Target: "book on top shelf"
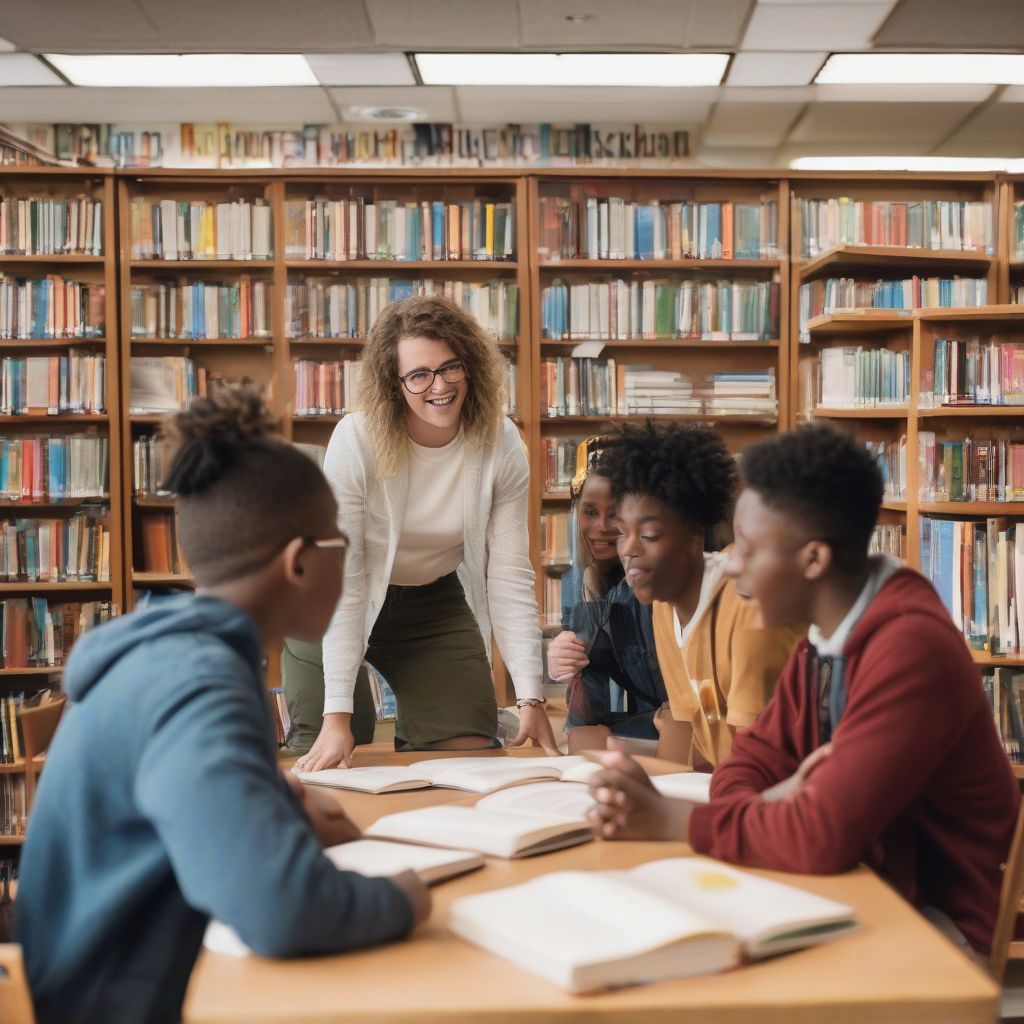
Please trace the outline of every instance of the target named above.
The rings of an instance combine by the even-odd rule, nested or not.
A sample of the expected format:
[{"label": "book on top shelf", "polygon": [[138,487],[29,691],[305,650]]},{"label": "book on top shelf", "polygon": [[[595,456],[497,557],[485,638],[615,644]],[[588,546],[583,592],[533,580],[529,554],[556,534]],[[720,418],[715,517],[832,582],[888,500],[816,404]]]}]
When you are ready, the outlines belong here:
[{"label": "book on top shelf", "polygon": [[736,966],[743,959],[755,960],[838,938],[856,927],[853,908],[778,882],[770,881],[710,859],[689,857],[655,860],[627,871],[558,871],[515,886],[461,897],[450,906],[449,926],[454,933],[574,993],[715,972]]},{"label": "book on top shelf", "polygon": [[103,200],[85,195],[64,198],[49,196],[32,197],[4,196],[0,191],[0,255],[30,255],[53,256],[68,255],[103,256]]},{"label": "book on top shelf", "polygon": [[139,196],[130,201],[131,258],[138,260],[267,260],[272,258],[272,208],[260,197],[222,202],[194,200],[155,199]]}]

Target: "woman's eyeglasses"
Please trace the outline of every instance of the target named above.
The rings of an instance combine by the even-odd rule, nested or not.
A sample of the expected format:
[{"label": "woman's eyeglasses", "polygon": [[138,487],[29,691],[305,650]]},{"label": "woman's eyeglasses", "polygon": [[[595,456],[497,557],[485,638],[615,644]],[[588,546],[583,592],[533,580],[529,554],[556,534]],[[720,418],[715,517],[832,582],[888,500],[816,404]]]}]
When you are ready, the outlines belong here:
[{"label": "woman's eyeglasses", "polygon": [[410,394],[421,394],[428,390],[433,385],[435,377],[440,376],[445,383],[452,384],[458,383],[466,379],[466,370],[463,362],[451,362],[435,370],[420,368],[399,377],[399,379]]}]

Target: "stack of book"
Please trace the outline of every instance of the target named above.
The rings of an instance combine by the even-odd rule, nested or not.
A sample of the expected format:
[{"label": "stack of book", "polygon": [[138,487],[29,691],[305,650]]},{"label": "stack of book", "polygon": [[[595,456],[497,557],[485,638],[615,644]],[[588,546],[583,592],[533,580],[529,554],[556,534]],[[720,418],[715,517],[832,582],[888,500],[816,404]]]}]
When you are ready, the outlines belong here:
[{"label": "stack of book", "polygon": [[548,512],[541,513],[541,562],[546,566],[567,567],[571,560],[571,542],[570,533],[572,518],[568,512]]},{"label": "stack of book", "polygon": [[657,202],[640,202],[620,197],[561,198],[548,196],[540,199],[541,234],[540,249],[550,259],[651,259],[664,260],[703,259],[774,259],[778,257],[778,204],[774,201],[750,202]]},{"label": "stack of book", "polygon": [[972,251],[991,254],[993,250],[992,206],[989,202],[959,200],[863,201],[845,197],[797,200],[801,226],[801,255],[812,258],[831,248],[847,246],[906,247],[919,249]]},{"label": "stack of book", "polygon": [[900,407],[908,404],[910,386],[910,353],[906,350],[895,351],[882,348],[865,348],[860,345],[822,349],[817,365],[817,381],[812,405],[834,409]]},{"label": "stack of book", "polygon": [[1024,405],[1024,343],[991,341],[984,343],[976,339],[935,339],[931,367],[925,367],[921,403],[922,407],[970,405]]},{"label": "stack of book", "polygon": [[0,602],[0,668],[60,667],[74,642],[86,630],[109,620],[113,613],[111,603],[102,601],[51,603],[44,597],[6,598]]},{"label": "stack of book", "polygon": [[166,462],[165,448],[161,440],[152,435],[142,435],[132,442],[133,466],[133,493],[143,496],[167,496],[170,492],[163,489],[162,485],[169,467]]},{"label": "stack of book", "polygon": [[63,519],[12,519],[0,521],[0,580],[7,582],[105,582],[110,580],[110,534],[108,514],[105,509],[84,511]]},{"label": "stack of book", "polygon": [[490,200],[404,202],[357,197],[341,199],[288,200],[285,205],[285,259],[338,261],[368,259],[400,261],[481,260],[512,260],[515,255],[515,203]]},{"label": "stack of book", "polygon": [[57,502],[67,499],[108,498],[109,440],[94,433],[73,435],[22,437],[0,437],[0,496],[10,502]]},{"label": "stack of book", "polygon": [[138,197],[130,201],[131,259],[186,260],[269,260],[272,256],[272,208],[263,198],[243,199],[218,203],[200,200],[153,199]]},{"label": "stack of book", "polygon": [[906,561],[906,530],[902,524],[879,524],[874,528],[868,553],[890,555],[902,561]]},{"label": "stack of book", "polygon": [[922,431],[919,435],[920,481],[920,500],[927,502],[1011,502],[1024,500],[1024,440],[1016,437],[970,438],[955,440],[938,438],[934,432]]},{"label": "stack of book", "polygon": [[545,575],[543,579],[543,589],[542,626],[547,628],[560,626],[562,619],[562,582],[560,576]]},{"label": "stack of book", "polygon": [[74,339],[103,338],[105,331],[105,287],[101,284],[70,280],[54,274],[39,278],[15,277],[0,273],[0,339]]},{"label": "stack of book", "polygon": [[80,255],[99,256],[103,254],[103,201],[86,196],[72,198],[0,196],[0,255]]},{"label": "stack of book", "polygon": [[694,395],[693,380],[689,374],[679,371],[654,369],[641,365],[626,365],[622,367],[622,385],[618,398],[618,409],[621,414],[634,415],[684,416],[690,414],[700,414],[703,410],[702,398]]},{"label": "stack of book", "polygon": [[1019,655],[1024,653],[1024,534],[1017,538],[1018,524],[1003,518],[989,518],[984,521],[944,519],[923,515],[920,519],[921,571],[933,584],[968,643],[973,649],[997,655]]},{"label": "stack of book", "polygon": [[285,321],[287,337],[364,337],[382,309],[393,301],[423,295],[438,295],[450,299],[462,308],[472,313],[483,329],[496,338],[513,339],[518,335],[518,286],[508,281],[479,282],[377,277],[361,278],[342,282],[334,278],[310,278],[288,284],[285,297]]},{"label": "stack of book", "polygon": [[987,304],[987,283],[985,278],[921,278],[916,276],[905,280],[857,280],[850,278],[832,278],[815,280],[801,285],[799,295],[800,342],[807,343],[811,339],[806,327],[810,320],[823,314],[868,308],[879,308],[903,310],[925,307],[974,307]]},{"label": "stack of book", "polygon": [[882,474],[884,487],[884,500],[896,502],[906,500],[906,462],[907,440],[906,435],[901,435],[898,440],[865,441],[865,445],[874,456]]},{"label": "stack of book", "polygon": [[747,415],[773,417],[778,415],[778,404],[774,367],[763,371],[722,371],[710,374],[705,379],[702,391],[704,396],[703,413],[712,416]]},{"label": "stack of book", "polygon": [[164,282],[130,287],[132,339],[171,338],[189,339],[240,338],[268,338],[272,336],[269,297],[272,286],[269,282],[242,275],[235,281],[223,283],[208,281],[192,281]]},{"label": "stack of book", "polygon": [[1024,761],[1024,672],[1004,667],[997,667],[983,672],[983,686],[1004,750],[1011,761],[1018,763]]},{"label": "stack of book", "polygon": [[602,359],[557,357],[542,361],[540,376],[540,406],[547,417],[580,416],[608,416],[616,413],[619,405],[618,379],[615,359]]},{"label": "stack of book", "polygon": [[319,362],[308,360],[296,360],[294,364],[295,382],[294,414],[300,416],[341,415],[350,409],[352,401],[357,392],[362,366],[361,362],[349,360],[342,362]]},{"label": "stack of book", "polygon": [[583,438],[543,438],[541,442],[542,457],[544,468],[545,492],[568,492],[576,471],[577,448]]},{"label": "stack of book", "polygon": [[106,411],[106,358],[88,351],[72,350],[69,355],[14,357],[4,357],[0,362],[0,415],[44,414],[100,414]]},{"label": "stack of book", "polygon": [[618,279],[567,283],[557,279],[542,290],[541,305],[543,335],[555,339],[619,339],[768,340],[778,337],[779,311],[779,283],[763,281]]}]

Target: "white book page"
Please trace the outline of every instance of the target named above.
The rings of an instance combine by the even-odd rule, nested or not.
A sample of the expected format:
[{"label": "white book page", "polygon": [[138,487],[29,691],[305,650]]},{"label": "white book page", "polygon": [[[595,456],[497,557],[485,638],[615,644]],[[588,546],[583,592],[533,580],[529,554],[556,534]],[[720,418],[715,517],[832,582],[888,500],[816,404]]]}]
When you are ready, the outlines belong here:
[{"label": "white book page", "polygon": [[566,821],[585,821],[587,812],[594,806],[594,801],[586,786],[566,784],[562,781],[546,781],[504,789],[479,800],[475,806],[479,809],[508,814],[529,814],[542,815]]},{"label": "white book page", "polygon": [[338,869],[356,872],[367,877],[392,877],[406,871],[414,871],[427,883],[470,870],[483,864],[483,858],[478,854],[469,851],[411,845],[403,843],[361,839],[325,849],[324,853]]},{"label": "white book page", "polygon": [[657,790],[664,796],[689,800],[693,802],[705,804],[709,802],[710,798],[711,773],[681,772],[658,776],[652,776],[651,781]]},{"label": "white book page", "polygon": [[804,927],[853,918],[853,908],[794,887],[761,878],[707,858],[687,857],[652,861],[630,871],[631,877],[666,899],[726,928],[739,938],[748,951],[774,934]]},{"label": "white book page", "polygon": [[315,772],[302,772],[296,773],[299,779],[305,784],[324,786],[368,792],[379,792],[385,789],[402,789],[425,788],[431,783],[419,773],[401,766],[378,766],[380,767],[340,768],[326,769]]},{"label": "white book page", "polygon": [[432,766],[425,769],[419,764],[416,769],[440,787],[446,787],[475,792],[488,792],[529,779],[558,778],[560,773],[556,769],[543,765],[533,765],[529,759],[493,759],[488,763],[465,766],[455,763],[445,766]]}]

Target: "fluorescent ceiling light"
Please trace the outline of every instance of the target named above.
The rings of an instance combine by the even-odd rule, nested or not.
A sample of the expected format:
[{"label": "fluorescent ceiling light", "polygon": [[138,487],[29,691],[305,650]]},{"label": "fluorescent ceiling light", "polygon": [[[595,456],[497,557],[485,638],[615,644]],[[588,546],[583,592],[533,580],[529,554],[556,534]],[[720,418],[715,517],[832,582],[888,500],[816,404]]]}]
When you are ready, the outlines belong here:
[{"label": "fluorescent ceiling light", "polygon": [[61,86],[65,84],[59,76],[33,55],[25,53],[2,53],[0,57],[0,86],[27,86],[50,85]]},{"label": "fluorescent ceiling light", "polygon": [[400,86],[413,86],[417,84],[408,60],[404,53],[310,53],[304,55],[320,83],[327,86],[357,86],[361,85]]},{"label": "fluorescent ceiling light", "polygon": [[712,87],[720,84],[729,58],[725,53],[423,53],[415,56],[423,84],[431,85],[604,86],[693,87]]},{"label": "fluorescent ceiling light", "polygon": [[46,59],[75,85],[101,87],[214,87],[317,86],[319,82],[303,56],[299,54],[257,54],[219,53],[215,54],[151,54],[77,55],[45,54]]},{"label": "fluorescent ceiling light", "polygon": [[840,53],[831,55],[815,78],[817,84],[1024,84],[1024,55],[991,53]]},{"label": "fluorescent ceiling light", "polygon": [[1020,162],[998,157],[988,158],[978,157],[889,156],[806,156],[791,160],[788,167],[798,170],[823,171],[905,171],[989,172],[1010,170],[1012,165]]}]

